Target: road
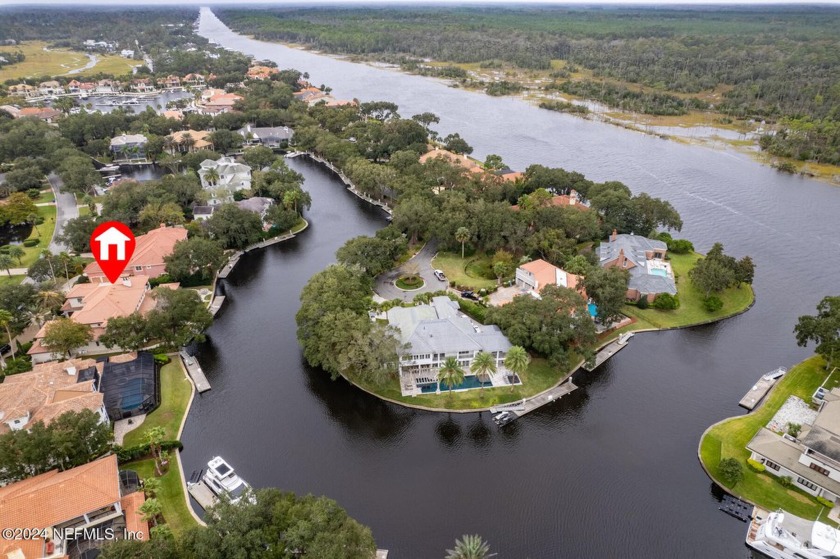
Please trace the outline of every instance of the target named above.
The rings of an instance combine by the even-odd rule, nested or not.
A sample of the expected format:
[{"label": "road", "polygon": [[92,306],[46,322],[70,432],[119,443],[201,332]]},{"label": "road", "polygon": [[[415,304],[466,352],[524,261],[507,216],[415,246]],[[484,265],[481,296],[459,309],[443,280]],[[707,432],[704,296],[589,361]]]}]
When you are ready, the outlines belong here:
[{"label": "road", "polygon": [[[411,259],[399,267],[384,273],[376,278],[375,292],[386,300],[399,299],[409,302],[417,294],[447,289],[448,283],[444,281],[440,281],[434,275],[431,261],[437,251],[437,243],[431,240]],[[395,282],[400,276],[404,274],[408,266],[416,266],[419,274],[425,282],[422,288],[412,291],[404,291],[396,287]]]},{"label": "road", "polygon": [[63,232],[67,221],[79,217],[79,213],[75,196],[71,193],[62,192],[63,182],[59,176],[51,173],[47,178],[55,193],[56,213],[56,221],[54,233],[49,246],[49,250],[55,254],[68,251],[68,247],[64,244],[56,240]]}]

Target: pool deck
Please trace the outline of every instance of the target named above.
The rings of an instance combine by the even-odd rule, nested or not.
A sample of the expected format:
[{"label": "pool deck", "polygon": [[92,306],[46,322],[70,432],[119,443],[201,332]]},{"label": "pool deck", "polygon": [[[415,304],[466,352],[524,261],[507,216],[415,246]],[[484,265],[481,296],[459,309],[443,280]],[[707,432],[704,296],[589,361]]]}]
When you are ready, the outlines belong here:
[{"label": "pool deck", "polygon": [[184,367],[193,381],[199,393],[205,392],[211,389],[210,384],[203,372],[197,360],[193,357],[188,355],[183,349],[179,354],[179,355],[182,360]]}]

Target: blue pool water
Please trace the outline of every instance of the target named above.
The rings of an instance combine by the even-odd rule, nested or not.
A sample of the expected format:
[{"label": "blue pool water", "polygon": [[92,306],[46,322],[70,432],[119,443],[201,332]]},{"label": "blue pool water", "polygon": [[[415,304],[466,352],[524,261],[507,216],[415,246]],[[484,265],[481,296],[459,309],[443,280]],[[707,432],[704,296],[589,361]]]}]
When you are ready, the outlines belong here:
[{"label": "blue pool water", "polygon": [[593,303],[588,303],[587,307],[588,307],[589,314],[590,314],[592,318],[596,318],[597,316],[597,305]]},{"label": "blue pool water", "polygon": [[144,402],[143,387],[143,378],[130,379],[123,390],[125,391],[121,401],[121,406],[124,411],[129,411],[137,408]]},{"label": "blue pool water", "polygon": [[[466,376],[464,381],[458,385],[453,387],[452,390],[461,390],[474,388],[478,388],[482,386],[487,387],[491,387],[492,383],[488,381],[483,383],[478,380],[478,376]],[[437,383],[432,383],[421,386],[421,393],[435,393],[437,388]],[[445,392],[449,390],[449,386],[445,382],[441,382],[440,391]]]},{"label": "blue pool water", "polygon": [[658,268],[654,268],[650,270],[651,275],[656,275],[664,277],[668,277],[667,271],[664,269]]}]

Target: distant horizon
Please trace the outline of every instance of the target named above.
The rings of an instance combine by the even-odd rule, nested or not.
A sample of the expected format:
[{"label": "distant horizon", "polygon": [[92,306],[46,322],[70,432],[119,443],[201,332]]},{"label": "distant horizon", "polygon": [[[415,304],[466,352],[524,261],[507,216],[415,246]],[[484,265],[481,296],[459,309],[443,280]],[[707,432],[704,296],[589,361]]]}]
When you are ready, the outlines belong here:
[{"label": "distant horizon", "polygon": [[496,6],[552,6],[601,7],[606,6],[665,7],[705,7],[777,6],[803,7],[840,6],[840,0],[807,1],[783,0],[649,0],[645,1],[633,0],[529,0],[525,1],[509,0],[459,0],[455,3],[444,0],[419,1],[403,0],[292,0],[288,1],[266,0],[249,0],[245,2],[236,2],[229,0],[182,0],[176,5],[172,5],[172,0],[129,0],[114,6],[113,0],[87,0],[79,1],[33,0],[22,2],[8,2],[0,0],[0,7],[19,7],[40,6],[71,7],[80,6],[141,7],[151,6],[179,8],[187,6],[203,7],[224,6],[246,7],[257,6],[297,7],[338,6],[425,6],[446,7],[491,5]]}]

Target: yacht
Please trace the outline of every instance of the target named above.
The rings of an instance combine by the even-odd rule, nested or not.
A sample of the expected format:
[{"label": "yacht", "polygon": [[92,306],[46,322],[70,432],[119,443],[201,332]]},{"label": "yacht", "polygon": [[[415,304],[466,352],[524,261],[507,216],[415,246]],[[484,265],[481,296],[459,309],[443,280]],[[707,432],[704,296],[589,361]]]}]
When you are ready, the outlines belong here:
[{"label": "yacht", "polygon": [[236,503],[241,500],[246,491],[250,489],[250,485],[237,475],[232,467],[220,456],[216,456],[208,462],[208,467],[203,479],[208,487],[218,496],[227,495],[232,503]]},{"label": "yacht", "polygon": [[763,511],[757,512],[749,525],[746,542],[749,547],[772,559],[840,559],[840,532],[830,526],[819,521],[809,521],[780,510],[769,513]]}]

